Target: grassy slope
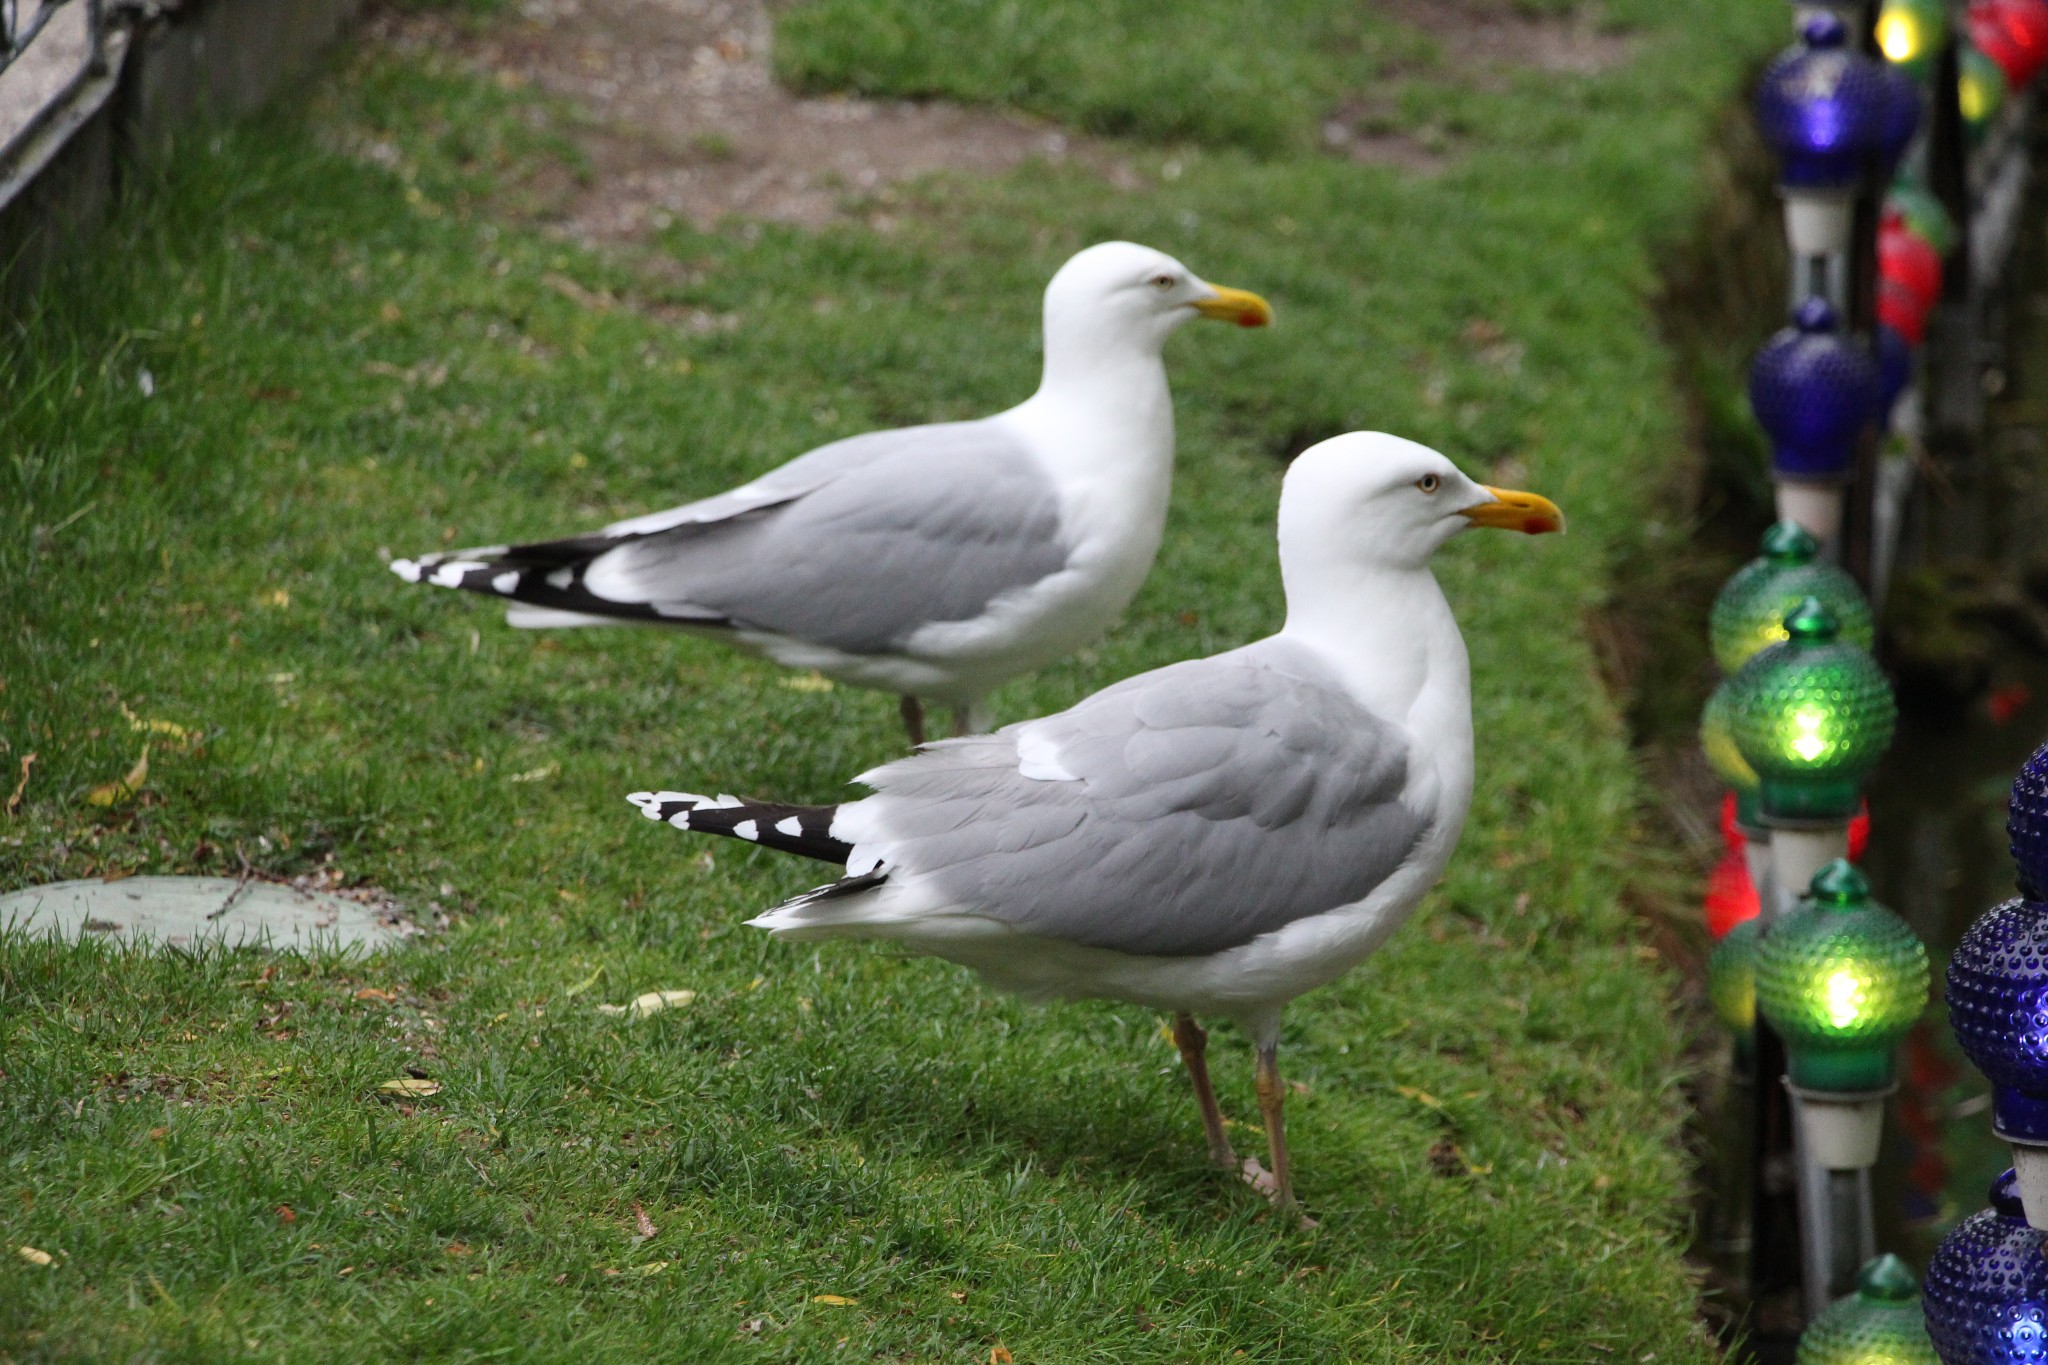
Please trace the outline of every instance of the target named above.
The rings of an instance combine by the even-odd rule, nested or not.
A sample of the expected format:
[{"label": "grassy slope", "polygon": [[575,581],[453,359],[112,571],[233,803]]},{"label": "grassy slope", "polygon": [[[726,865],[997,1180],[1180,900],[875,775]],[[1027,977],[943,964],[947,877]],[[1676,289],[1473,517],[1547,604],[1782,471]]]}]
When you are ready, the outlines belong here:
[{"label": "grassy slope", "polygon": [[[293,118],[192,141],[160,193],[119,220],[93,278],[64,287],[0,372],[0,763],[40,753],[21,817],[0,828],[0,885],[129,869],[305,868],[320,860],[454,914],[448,931],[377,962],[159,961],[15,942],[0,945],[0,1240],[60,1251],[57,1270],[0,1256],[0,1352],[32,1359],[985,1360],[998,1342],[1022,1361],[1704,1359],[1682,1270],[1675,1042],[1656,965],[1631,946],[1624,892],[1637,779],[1579,629],[1617,556],[1649,534],[1645,486],[1680,434],[1646,307],[1650,241],[1683,217],[1701,112],[1783,20],[1773,0],[1722,0],[1650,42],[1632,69],[1597,81],[1519,79],[1490,92],[1417,84],[1415,118],[1456,120],[1469,155],[1437,181],[1220,146],[1131,151],[1150,188],[1118,195],[1078,168],[920,188],[894,232],[672,234],[664,284],[494,220],[482,201],[503,166],[546,150],[519,97],[457,76],[371,62],[322,96],[314,123],[372,128],[404,154],[397,173],[345,161]],[[1029,388],[1037,287],[1067,251],[1110,234],[1150,241],[1277,302],[1283,324],[1267,335],[1198,328],[1173,343],[1183,460],[1166,552],[1127,624],[1098,649],[999,696],[1005,719],[1053,708],[1136,669],[1256,637],[1278,620],[1269,528],[1285,438],[1364,425],[1398,430],[1557,497],[1574,519],[1561,541],[1473,537],[1442,557],[1474,654],[1481,786],[1464,846],[1436,902],[1367,968],[1292,1010],[1286,1037],[1297,1157],[1320,1232],[1275,1229],[1246,1192],[1201,1168],[1195,1116],[1157,1019],[1133,1008],[1022,1006],[885,948],[777,946],[736,925],[816,872],[645,825],[619,794],[655,782],[822,798],[900,744],[887,698],[788,689],[774,670],[656,633],[517,635],[472,603],[394,583],[379,553],[553,531],[713,490],[819,440],[877,424],[985,412]],[[80,799],[136,757],[120,704],[206,731],[198,747],[157,744],[146,802],[105,813]],[[630,1026],[590,1005],[675,985],[700,992],[693,1007]],[[411,1064],[446,1084],[409,1115],[365,1097]],[[1228,1112],[1252,1114],[1248,1068],[1225,1033],[1220,1079]],[[660,307],[591,310],[545,283],[550,274]],[[730,332],[664,322],[694,310],[738,317]],[[1519,374],[1484,339],[1483,319],[1522,348]],[[660,1230],[635,1243],[635,1201]]]}]

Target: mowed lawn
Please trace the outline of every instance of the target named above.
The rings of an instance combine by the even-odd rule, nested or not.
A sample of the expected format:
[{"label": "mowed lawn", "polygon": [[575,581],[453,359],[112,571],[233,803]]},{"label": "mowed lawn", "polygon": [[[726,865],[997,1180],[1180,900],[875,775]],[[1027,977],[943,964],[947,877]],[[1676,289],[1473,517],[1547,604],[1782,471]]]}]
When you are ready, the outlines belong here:
[{"label": "mowed lawn", "polygon": [[[576,168],[568,113],[425,56],[359,55],[264,117],[190,138],[0,353],[0,801],[34,755],[17,810],[0,817],[0,888],[111,873],[260,872],[383,888],[426,930],[406,949],[371,958],[162,955],[0,940],[0,1361],[1708,1361],[1688,1278],[1675,987],[1628,906],[1653,855],[1636,824],[1645,788],[1587,639],[1625,557],[1681,545],[1682,509],[1659,504],[1686,432],[1655,314],[1655,260],[1690,222],[1707,120],[1784,31],[1779,0],[1609,4],[1633,56],[1602,75],[1466,69],[1425,37],[1341,0],[1292,0],[1255,19],[1219,0],[1152,8],[1051,0],[1034,7],[821,1],[787,12],[779,69],[806,85],[1008,102],[1117,136],[1138,188],[1117,190],[1086,163],[926,182],[897,194],[892,227],[667,229],[647,254],[580,251],[511,211],[507,187],[540,161]],[[1134,671],[1255,639],[1281,619],[1271,525],[1286,454],[1312,438],[1367,426],[1433,443],[1478,476],[1548,493],[1572,518],[1564,538],[1468,537],[1438,559],[1472,649],[1480,764],[1473,816],[1444,886],[1377,959],[1290,1010],[1283,1044],[1298,1181],[1320,1228],[1282,1226],[1245,1187],[1204,1167],[1197,1117],[1161,1017],[1132,1007],[1023,1005],[884,945],[779,945],[740,924],[823,869],[649,825],[622,796],[662,784],[824,801],[903,744],[893,699],[810,683],[704,643],[648,631],[513,633],[486,604],[393,579],[385,555],[561,532],[717,491],[821,441],[874,427],[987,413],[1031,389],[1042,282],[1073,249],[1112,236],[1142,240],[1275,303],[1270,332],[1193,326],[1170,344],[1181,453],[1166,549],[1125,624],[1093,650],[997,695],[1004,722],[1055,709]],[[1358,90],[1443,155],[1435,174],[1356,164],[1320,149],[1322,114]],[[1244,1040],[1225,1027],[1211,1053],[1241,1147],[1260,1148]],[[596,1010],[654,988],[694,990],[690,1004],[636,1022]],[[91,802],[149,746],[141,791]],[[396,1104],[376,1087],[417,1072],[439,1093]]]}]

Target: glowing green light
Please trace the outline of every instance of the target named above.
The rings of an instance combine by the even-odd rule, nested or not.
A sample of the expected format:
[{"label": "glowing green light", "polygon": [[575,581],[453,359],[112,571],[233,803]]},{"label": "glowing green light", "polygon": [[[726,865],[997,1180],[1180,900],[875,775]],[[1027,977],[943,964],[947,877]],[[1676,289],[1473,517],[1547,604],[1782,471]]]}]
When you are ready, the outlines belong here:
[{"label": "glowing green light", "polygon": [[1869,1262],[1860,1273],[1856,1291],[1834,1302],[1808,1325],[1800,1340],[1794,1365],[1941,1365],[1925,1326],[1918,1283],[1900,1259],[1888,1254]]},{"label": "glowing green light", "polygon": [[1726,732],[1742,759],[1757,775],[1760,810],[1766,821],[1847,821],[1859,807],[1861,783],[1889,745],[1897,712],[1889,684],[1865,649],[1837,638],[1837,618],[1811,596],[1783,620],[1789,638],[1754,655],[1725,685]]},{"label": "glowing green light", "polygon": [[1881,1089],[1893,1081],[1895,1044],[1922,1014],[1928,997],[1929,969],[1925,948],[1902,919],[1870,899],[1864,876],[1844,860],[1835,860],[1815,877],[1806,900],[1762,934],[1756,950],[1756,1001],[1758,1010],[1785,1041],[1793,1083],[1810,1089],[1849,1092]]},{"label": "glowing green light", "polygon": [[1757,653],[1788,638],[1784,620],[1808,597],[1816,598],[1836,617],[1840,638],[1868,649],[1875,639],[1874,620],[1866,599],[1853,578],[1840,568],[1819,560],[1819,542],[1797,522],[1783,521],[1768,529],[1762,539],[1759,556],[1734,573],[1716,597],[1710,615],[1710,641],[1717,664],[1724,674],[1732,675]]}]

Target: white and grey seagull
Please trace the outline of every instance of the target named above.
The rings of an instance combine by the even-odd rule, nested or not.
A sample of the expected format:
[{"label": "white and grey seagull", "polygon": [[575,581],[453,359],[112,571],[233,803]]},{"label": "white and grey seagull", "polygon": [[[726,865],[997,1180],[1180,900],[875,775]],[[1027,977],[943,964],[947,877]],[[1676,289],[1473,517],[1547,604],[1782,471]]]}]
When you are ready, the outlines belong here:
[{"label": "white and grey seagull", "polygon": [[1232,1018],[1252,1037],[1271,1170],[1247,1160],[1241,1169],[1286,1208],[1294,1207],[1276,1049],[1283,1006],[1362,962],[1405,920],[1445,868],[1469,808],[1474,763],[1467,648],[1428,563],[1438,547],[1469,527],[1561,531],[1562,515],[1545,497],[1477,485],[1438,452],[1390,435],[1354,432],[1311,447],[1286,474],[1277,529],[1287,612],[1281,632],[1242,648],[1132,676],[1055,715],[1010,725],[991,735],[940,742],[856,778],[875,794],[836,806],[799,806],[661,791],[630,796],[649,818],[845,865],[846,876],[750,921],[782,938],[883,937],[970,967],[997,985],[1032,997],[1110,998],[1171,1012],[1214,1162],[1238,1168],[1207,1073],[1201,1016]]},{"label": "white and grey seagull", "polygon": [[1140,245],[1114,241],[1087,248],[1065,262],[1044,291],[1042,383],[1028,400],[990,418],[874,432],[827,444],[729,492],[562,540],[455,551],[392,562],[401,578],[511,598],[508,623],[529,628],[648,622],[716,636],[791,667],[898,694],[913,744],[923,742],[923,697],[954,707],[956,734],[985,729],[984,698],[1001,683],[1061,658],[1097,637],[1119,617],[1150,570],[1164,529],[1175,443],[1172,405],[1161,349],[1184,322],[1204,317],[1265,326],[1272,311],[1256,294],[1207,284],[1174,258]]}]

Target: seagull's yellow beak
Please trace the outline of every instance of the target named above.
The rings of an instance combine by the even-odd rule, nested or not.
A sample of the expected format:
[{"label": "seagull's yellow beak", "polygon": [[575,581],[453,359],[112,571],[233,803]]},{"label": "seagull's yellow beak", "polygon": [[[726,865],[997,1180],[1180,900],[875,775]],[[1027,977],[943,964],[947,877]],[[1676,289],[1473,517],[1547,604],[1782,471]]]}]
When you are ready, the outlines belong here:
[{"label": "seagull's yellow beak", "polygon": [[1463,509],[1462,514],[1476,527],[1518,530],[1531,535],[1564,531],[1564,518],[1560,509],[1547,498],[1534,493],[1482,486],[1496,500]]},{"label": "seagull's yellow beak", "polygon": [[1193,306],[1203,317],[1234,322],[1243,327],[1256,327],[1270,325],[1273,315],[1270,305],[1261,297],[1248,291],[1221,286],[1209,285],[1213,295],[1194,301]]}]

